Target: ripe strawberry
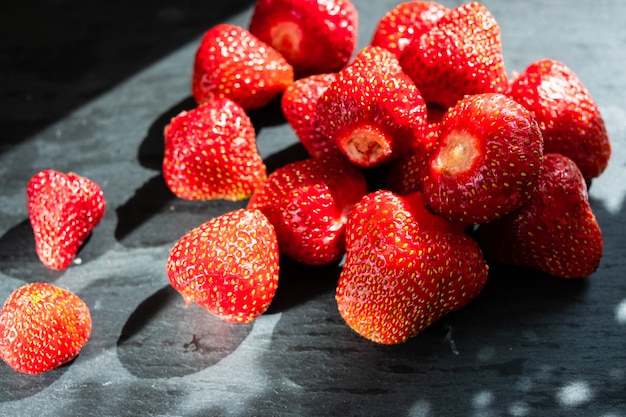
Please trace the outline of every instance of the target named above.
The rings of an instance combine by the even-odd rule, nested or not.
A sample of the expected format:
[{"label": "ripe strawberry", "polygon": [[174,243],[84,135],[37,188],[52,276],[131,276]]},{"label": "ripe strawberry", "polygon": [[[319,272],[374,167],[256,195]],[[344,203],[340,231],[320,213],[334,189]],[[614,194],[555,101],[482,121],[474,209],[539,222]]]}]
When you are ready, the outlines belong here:
[{"label": "ripe strawberry", "polygon": [[189,111],[184,111],[174,117],[164,130],[165,142],[165,150],[163,162],[163,175],[168,186],[173,193],[180,198],[191,200],[226,199],[234,201],[248,198],[252,193],[267,177],[265,165],[257,150],[254,126],[243,108],[227,97],[207,102]]},{"label": "ripe strawberry", "polygon": [[407,1],[397,5],[390,10],[379,20],[374,32],[370,44],[374,46],[381,46],[399,56],[409,42],[415,37],[419,36],[431,29],[448,10],[447,8],[437,2],[427,1]]},{"label": "ripe strawberry", "polygon": [[296,134],[299,140],[309,155],[316,158],[339,152],[335,142],[322,134],[316,121],[316,111],[318,99],[337,78],[337,73],[325,73],[311,75],[297,80],[286,88],[281,100],[281,108],[285,118]]},{"label": "ripe strawberry", "polygon": [[293,68],[279,52],[242,28],[231,24],[217,24],[206,32],[196,52],[192,77],[192,93],[199,105],[217,98],[230,98],[247,110],[263,107],[280,94],[294,79]]},{"label": "ripe strawberry", "polygon": [[447,13],[427,32],[413,39],[405,48],[399,58],[403,69],[414,81],[427,103],[435,103],[445,108],[449,108],[465,95],[489,92],[504,92],[509,84],[503,60],[500,29],[495,19],[485,6],[475,1],[453,8]]},{"label": "ripe strawberry", "polygon": [[402,197],[382,189],[367,195],[356,205],[349,215],[346,227],[347,259],[340,275],[336,293],[336,298],[340,314],[351,328],[369,340],[383,344],[394,344],[401,343],[414,336],[443,316],[466,305],[478,295],[486,281],[488,268],[477,243],[461,231],[461,227],[429,212],[419,191]]},{"label": "ripe strawberry", "polygon": [[431,157],[427,175],[423,181],[424,192],[430,206],[434,211],[452,220],[470,224],[488,222],[518,208],[529,200],[535,191],[542,163],[543,153],[543,143],[540,130],[532,114],[520,104],[500,93],[486,93],[468,96],[460,101],[444,115],[440,126],[438,147]]},{"label": "ripe strawberry", "polygon": [[381,47],[367,46],[358,53],[354,61],[339,72],[337,78],[318,99],[316,123],[323,135],[334,140],[340,150],[353,163],[362,167],[373,167],[396,158],[406,152],[422,139],[426,122],[426,106],[417,88],[407,75],[403,73],[394,54]]},{"label": "ripe strawberry", "polygon": [[57,270],[66,269],[74,259],[78,251],[92,231],[98,225],[105,213],[106,203],[103,193],[99,185],[88,179],[71,172],[66,174],[55,170],[42,170],[34,175],[30,180],[27,186],[27,208],[30,221],[34,234],[36,250],[40,260],[46,267]]},{"label": "ripe strawberry", "polygon": [[249,323],[266,311],[274,297],[278,282],[279,260],[278,245],[274,228],[259,210],[237,209],[214,218],[186,233],[171,249],[167,262],[166,271],[172,287],[181,293],[187,305],[194,302],[225,321],[235,323]]},{"label": "ripe strawberry", "polygon": [[356,48],[358,31],[358,12],[350,0],[257,0],[249,26],[251,33],[280,52],[293,67],[297,78],[320,73],[336,72],[344,66],[352,56]]},{"label": "ripe strawberry", "polygon": [[603,246],[603,239],[601,230],[589,204],[585,180],[577,166],[571,159],[559,154],[548,153],[544,157],[544,168],[538,183],[538,192],[534,193],[530,202],[519,209],[493,222],[480,225],[478,231],[478,238],[487,255],[502,263],[532,267],[561,278],[574,278],[585,277],[593,273],[598,267],[602,256]]},{"label": "ripe strawberry", "polygon": [[284,165],[269,175],[267,182],[252,195],[247,207],[261,210],[275,227],[281,253],[297,261],[311,265],[321,265],[338,261],[345,252],[345,224],[348,213],[353,206],[367,191],[365,177],[360,169],[342,158],[311,158]]},{"label": "ripe strawberry", "polygon": [[611,147],[604,121],[596,103],[589,92],[574,72],[562,63],[549,59],[542,59],[532,63],[512,81],[506,94],[522,104],[533,112],[543,134],[545,153],[558,153],[567,156],[577,164],[587,182],[600,175],[605,169],[611,154]]},{"label": "ripe strawberry", "polygon": [[29,374],[38,374],[51,370],[69,362],[77,356],[90,337],[92,325],[89,308],[78,296],[69,291],[47,283],[38,282],[25,285],[17,289],[9,296],[0,312],[0,357],[10,366],[17,371]]}]

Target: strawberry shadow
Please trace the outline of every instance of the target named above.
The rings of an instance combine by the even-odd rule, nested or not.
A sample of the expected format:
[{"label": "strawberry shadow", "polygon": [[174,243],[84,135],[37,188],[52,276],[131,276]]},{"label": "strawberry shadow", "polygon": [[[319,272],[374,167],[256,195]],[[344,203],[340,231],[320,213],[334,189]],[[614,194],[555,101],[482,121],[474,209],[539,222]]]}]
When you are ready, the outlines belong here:
[{"label": "strawberry shadow", "polygon": [[129,317],[117,341],[117,354],[118,358],[127,371],[140,378],[165,378],[180,377],[191,374],[212,366],[232,353],[248,335],[252,328],[252,324],[243,325],[227,323],[194,304],[185,308],[183,299],[172,287],[168,285],[147,298]]},{"label": "strawberry shadow", "polygon": [[0,379],[2,382],[2,389],[0,389],[0,403],[21,400],[35,395],[44,390],[62,377],[71,366],[71,362],[55,369],[36,375],[23,374],[14,370],[4,363],[0,363]]}]

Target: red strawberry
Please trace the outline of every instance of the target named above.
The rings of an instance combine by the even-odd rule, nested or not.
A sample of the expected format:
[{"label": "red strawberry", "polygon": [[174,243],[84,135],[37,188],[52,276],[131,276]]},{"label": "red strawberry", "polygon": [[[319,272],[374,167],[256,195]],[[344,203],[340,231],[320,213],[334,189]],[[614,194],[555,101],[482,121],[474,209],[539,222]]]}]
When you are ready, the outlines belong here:
[{"label": "red strawberry", "polygon": [[601,230],[589,204],[585,181],[579,169],[572,160],[562,155],[549,153],[544,156],[544,168],[538,184],[538,190],[529,202],[519,209],[493,222],[478,226],[478,237],[487,255],[502,263],[532,267],[561,278],[574,278],[585,277],[595,272],[599,265],[603,250],[603,239]]},{"label": "red strawberry", "polygon": [[340,314],[351,328],[369,340],[383,344],[394,344],[401,343],[414,336],[443,316],[466,305],[478,295],[486,281],[488,268],[477,243],[462,232],[459,226],[429,212],[419,192],[402,197],[387,191],[377,191],[366,196],[354,207],[349,216],[346,228],[347,259],[340,275],[336,293],[336,298]]},{"label": "red strawberry", "polygon": [[174,117],[164,130],[165,142],[165,150],[163,164],[163,175],[168,186],[175,195],[181,198],[191,200],[225,199],[234,201],[248,198],[252,193],[266,178],[266,167],[257,150],[254,126],[243,108],[228,98],[223,98],[213,100],[188,111],[184,111]]},{"label": "red strawberry", "polygon": [[394,54],[381,47],[368,46],[361,50],[353,62],[342,70],[336,79],[318,100],[316,121],[322,134],[334,140],[340,150],[355,164],[362,167],[373,167],[389,161],[407,152],[422,139],[426,122],[426,106],[417,88],[407,75],[403,73]]},{"label": "red strawberry", "polygon": [[200,104],[219,98],[230,98],[247,110],[263,107],[280,94],[294,79],[293,68],[279,52],[244,29],[230,24],[218,24],[206,32],[196,52],[192,77],[192,90],[194,98]]},{"label": "red strawberry", "polygon": [[606,169],[611,153],[611,147],[604,121],[596,103],[589,92],[574,72],[562,63],[549,59],[542,59],[531,64],[513,80],[506,94],[522,104],[534,113],[543,135],[546,153],[558,153],[567,156],[577,164],[587,182],[600,175]]},{"label": "red strawberry", "polygon": [[348,62],[357,46],[358,12],[350,0],[260,0],[256,2],[248,30],[254,35],[280,52],[293,67],[297,78],[320,73],[337,72]]},{"label": "red strawberry", "polygon": [[413,38],[419,36],[431,29],[448,10],[447,8],[437,2],[425,1],[407,1],[397,5],[390,10],[379,20],[370,43],[371,45],[384,47],[398,56]]},{"label": "red strawberry", "polygon": [[428,173],[423,182],[423,189],[430,206],[434,211],[452,220],[470,224],[488,222],[518,208],[528,202],[535,190],[542,163],[543,153],[543,142],[539,128],[532,114],[520,104],[500,93],[485,93],[468,96],[460,101],[445,114],[441,122],[439,134],[439,145],[431,157]]},{"label": "red strawberry", "polygon": [[267,182],[252,195],[247,207],[260,209],[275,227],[281,253],[297,261],[311,265],[322,265],[337,261],[345,253],[345,224],[348,213],[353,206],[368,191],[362,170],[342,158],[318,159],[311,158],[304,160],[290,163],[279,168],[270,175]]},{"label": "red strawberry", "polygon": [[281,100],[281,108],[285,118],[292,128],[303,146],[310,156],[318,158],[326,156],[334,153],[338,153],[338,149],[335,142],[323,135],[320,131],[319,127],[316,123],[316,114],[317,102],[320,97],[337,77],[337,73],[325,73],[311,75],[297,80],[286,88]]},{"label": "red strawberry", "polygon": [[80,298],[70,291],[45,283],[38,282],[25,285],[17,289],[9,296],[0,312],[0,357],[10,366],[17,371],[29,374],[38,374],[51,370],[69,362],[77,356],[90,337],[92,324],[89,308]]},{"label": "red strawberry", "polygon": [[106,203],[103,193],[99,185],[88,179],[71,172],[66,174],[53,170],[43,170],[34,175],[30,180],[27,186],[27,208],[30,221],[33,230],[37,253],[41,261],[46,267],[57,270],[66,269],[74,259],[78,251],[92,231],[98,225],[105,213]]},{"label": "red strawberry", "polygon": [[214,218],[185,234],[171,249],[167,262],[166,271],[172,287],[182,294],[186,304],[195,303],[227,322],[240,323],[249,323],[266,311],[274,297],[278,282],[279,260],[278,245],[274,228],[259,210],[237,209]]},{"label": "red strawberry", "polygon": [[405,48],[400,57],[400,62],[404,70],[414,81],[427,103],[435,103],[445,108],[450,107],[466,95],[490,92],[504,92],[509,84],[503,60],[500,29],[495,19],[485,6],[476,2],[471,2],[452,9],[438,21],[436,25],[427,32],[413,39]]}]

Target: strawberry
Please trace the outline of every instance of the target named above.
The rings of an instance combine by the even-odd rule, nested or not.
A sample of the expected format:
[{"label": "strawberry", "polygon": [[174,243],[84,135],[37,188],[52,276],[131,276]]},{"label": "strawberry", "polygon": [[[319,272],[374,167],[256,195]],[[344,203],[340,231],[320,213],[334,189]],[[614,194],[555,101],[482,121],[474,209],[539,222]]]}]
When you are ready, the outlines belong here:
[{"label": "strawberry", "polygon": [[340,71],[337,78],[318,99],[316,122],[322,134],[334,141],[341,152],[353,163],[362,167],[373,167],[397,158],[419,142],[423,136],[426,123],[426,106],[414,83],[402,70],[394,54],[381,47],[367,46],[360,51],[353,62]]},{"label": "strawberry", "polygon": [[598,268],[603,253],[603,235],[589,203],[585,180],[577,166],[570,158],[559,154],[547,153],[544,157],[543,170],[538,183],[538,192],[534,193],[530,201],[519,209],[495,221],[478,226],[478,238],[487,255],[498,262],[535,268],[557,277],[566,278],[577,278],[589,276]]},{"label": "strawberry", "polygon": [[533,112],[543,135],[545,153],[558,153],[567,156],[577,164],[587,182],[600,175],[606,169],[611,153],[611,148],[605,124],[597,105],[590,93],[573,71],[562,63],[551,59],[542,59],[532,63],[512,81],[506,94],[522,104]]},{"label": "strawberry", "polygon": [[490,92],[504,92],[509,84],[503,60],[500,28],[493,16],[485,6],[475,1],[454,8],[444,15],[428,32],[412,39],[402,52],[399,59],[403,69],[414,81],[427,103],[434,103],[448,109],[466,95]]},{"label": "strawberry", "polygon": [[335,143],[321,133],[316,121],[316,111],[318,99],[337,78],[337,73],[322,73],[308,76],[297,80],[287,87],[281,99],[281,108],[285,118],[296,134],[301,143],[311,157],[322,157],[334,153],[338,153],[338,149]]},{"label": "strawberry", "polygon": [[356,49],[358,30],[358,13],[354,5],[348,0],[257,0],[249,25],[249,31],[254,35],[280,52],[293,67],[297,78],[315,74],[339,71],[351,58]]},{"label": "strawberry", "polygon": [[212,100],[188,111],[184,111],[174,117],[164,129],[165,145],[163,164],[163,174],[167,185],[174,194],[180,198],[192,200],[224,199],[234,201],[248,198],[252,193],[267,177],[265,165],[257,150],[254,126],[243,108],[228,98]]},{"label": "strawberry", "polygon": [[269,175],[267,182],[252,195],[247,207],[261,210],[275,227],[281,253],[299,262],[311,265],[322,265],[338,261],[345,252],[345,224],[348,213],[353,206],[368,191],[364,174],[360,169],[342,158],[310,158],[284,165]]},{"label": "strawberry", "polygon": [[237,209],[214,218],[191,230],[178,240],[169,253],[166,268],[167,274],[172,287],[182,294],[186,305],[194,302],[225,321],[235,323],[249,323],[265,312],[273,299],[278,285],[279,257],[278,244],[274,228],[261,211],[253,209]]},{"label": "strawberry", "polygon": [[351,210],[346,227],[346,259],[336,288],[336,299],[339,311],[348,326],[367,339],[380,344],[396,344],[401,343],[416,335],[445,315],[466,305],[478,295],[486,282],[488,267],[476,242],[462,231],[462,227],[432,213],[426,207],[424,198],[417,192],[402,197],[384,189],[367,195]]},{"label": "strawberry", "polygon": [[34,175],[30,180],[26,188],[27,209],[35,240],[36,250],[40,260],[46,267],[56,270],[62,270],[68,267],[87,238],[99,223],[104,215],[106,208],[106,203],[104,195],[100,186],[91,180],[71,172],[66,174],[55,170],[42,170]]},{"label": "strawberry", "polygon": [[414,38],[430,30],[449,9],[436,2],[426,1],[407,1],[397,5],[388,11],[378,22],[370,43],[371,45],[384,47],[395,54],[399,57],[401,53],[409,42]]},{"label": "strawberry", "polygon": [[294,79],[293,68],[279,52],[241,27],[225,23],[214,26],[205,33],[195,55],[192,78],[192,94],[199,105],[217,98],[230,98],[247,110],[263,107],[280,94]]},{"label": "strawberry", "polygon": [[518,208],[527,202],[535,191],[542,164],[543,144],[541,133],[532,113],[515,101],[500,93],[484,93],[465,97],[445,114],[440,124],[438,148],[433,152],[423,184],[423,189],[430,207],[436,212],[452,220],[469,224],[488,222]]},{"label": "strawberry", "polygon": [[89,308],[78,296],[68,290],[46,283],[37,282],[25,285],[15,290],[8,298],[0,311],[0,357],[16,371],[29,374],[38,374],[51,370],[69,362],[77,356],[90,337],[92,324]]}]

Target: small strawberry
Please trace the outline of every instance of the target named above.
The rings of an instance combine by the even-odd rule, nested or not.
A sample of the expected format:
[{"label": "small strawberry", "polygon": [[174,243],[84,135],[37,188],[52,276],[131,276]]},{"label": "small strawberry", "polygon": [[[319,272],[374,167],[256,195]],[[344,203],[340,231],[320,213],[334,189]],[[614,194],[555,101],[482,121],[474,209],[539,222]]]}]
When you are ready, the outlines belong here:
[{"label": "small strawberry", "polygon": [[297,80],[287,87],[281,98],[281,108],[285,118],[296,134],[299,140],[309,155],[316,158],[339,152],[335,142],[322,134],[316,121],[316,111],[318,99],[337,78],[337,73],[323,73],[308,76]]},{"label": "small strawberry", "polygon": [[40,260],[46,267],[57,270],[62,270],[68,267],[87,238],[103,217],[106,209],[106,202],[101,187],[89,179],[78,175],[72,172],[66,174],[55,170],[42,170],[34,175],[30,180],[26,188],[28,214],[34,234],[36,250]]},{"label": "small strawberry", "polygon": [[559,153],[568,157],[576,163],[588,183],[603,172],[607,166],[611,153],[611,148],[605,124],[597,105],[590,93],[573,71],[562,63],[551,59],[542,59],[532,63],[512,81],[506,94],[522,104],[533,112],[543,134],[545,153]]},{"label": "small strawberry", "polygon": [[181,293],[187,305],[194,302],[225,321],[235,323],[249,323],[266,311],[274,297],[278,285],[279,255],[276,234],[272,225],[260,210],[237,209],[214,218],[186,233],[172,248],[167,261],[166,270],[171,286]]},{"label": "small strawberry", "polygon": [[316,123],[323,135],[334,140],[340,150],[353,163],[362,167],[373,167],[396,158],[406,152],[422,139],[426,122],[426,106],[415,85],[407,75],[403,73],[394,54],[381,47],[368,46],[359,52],[353,62],[340,71],[337,78],[318,99]]},{"label": "small strawberry", "polygon": [[565,278],[577,278],[589,276],[598,268],[603,253],[603,235],[589,204],[585,180],[577,166],[571,159],[559,154],[548,153],[544,157],[544,168],[538,183],[538,192],[534,193],[530,201],[519,209],[495,221],[478,226],[478,238],[487,255],[499,262],[535,268],[555,276]]},{"label": "small strawberry", "polygon": [[397,5],[390,10],[379,20],[374,32],[370,44],[374,46],[381,46],[399,56],[409,42],[415,37],[419,36],[432,28],[449,9],[436,2],[428,1],[407,1]]},{"label": "small strawberry", "polygon": [[164,129],[165,145],[163,164],[163,173],[166,183],[172,192],[180,198],[191,200],[225,199],[235,201],[248,198],[252,193],[266,178],[266,167],[256,147],[256,138],[254,126],[243,108],[227,97],[207,102],[189,111],[184,111],[174,117]]},{"label": "small strawberry", "polygon": [[92,324],[89,308],[77,295],[65,289],[46,283],[37,282],[25,285],[15,290],[8,298],[0,311],[0,357],[10,366],[17,371],[29,374],[38,374],[51,370],[69,362],[77,356],[90,337]]},{"label": "small strawberry", "polygon": [[346,261],[339,278],[336,295],[339,312],[348,325],[359,334],[372,341],[383,344],[394,344],[401,343],[421,332],[441,317],[466,305],[480,293],[486,281],[488,268],[478,244],[464,233],[461,225],[452,223],[428,211],[423,198],[418,191],[403,197],[384,190],[380,190],[367,195],[351,210],[346,227]]},{"label": "small strawberry", "polygon": [[368,191],[364,174],[360,169],[342,158],[330,158],[324,159],[310,158],[284,165],[271,174],[265,184],[252,195],[247,207],[261,210],[275,227],[281,253],[297,261],[311,265],[321,265],[338,261],[345,252],[345,224],[348,213],[353,206]]},{"label": "small strawberry", "polygon": [[490,92],[504,92],[509,84],[503,61],[500,29],[494,17],[483,4],[472,2],[453,8],[447,13],[427,32],[413,39],[404,49],[399,58],[403,69],[414,81],[427,103],[434,103],[448,109],[466,95]]},{"label": "small strawberry", "polygon": [[436,212],[452,220],[470,224],[488,222],[518,208],[527,202],[535,191],[542,164],[543,144],[541,133],[532,113],[515,101],[500,93],[485,93],[465,97],[445,114],[440,124],[438,148],[432,154],[427,174],[423,181],[423,189],[430,207]]},{"label": "small strawberry", "polygon": [[347,63],[356,49],[358,30],[358,12],[350,0],[260,0],[256,2],[248,30],[254,35],[280,52],[293,67],[297,78],[320,73],[337,72]]},{"label": "small strawberry", "polygon": [[195,55],[192,78],[192,94],[199,105],[217,98],[230,98],[247,110],[263,107],[280,94],[294,79],[293,68],[279,52],[242,28],[231,24],[217,24],[207,31],[201,41]]}]

